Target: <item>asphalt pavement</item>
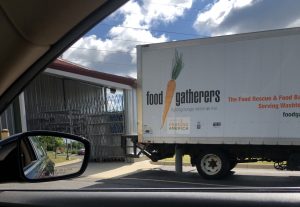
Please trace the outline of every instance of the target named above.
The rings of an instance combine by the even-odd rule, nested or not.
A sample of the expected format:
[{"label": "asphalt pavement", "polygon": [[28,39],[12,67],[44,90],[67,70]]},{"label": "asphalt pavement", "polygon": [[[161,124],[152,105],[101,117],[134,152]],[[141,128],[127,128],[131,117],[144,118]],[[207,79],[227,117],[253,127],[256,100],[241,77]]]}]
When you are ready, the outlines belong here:
[{"label": "asphalt pavement", "polygon": [[153,188],[193,188],[248,188],[257,187],[261,188],[266,187],[296,187],[300,186],[300,172],[280,171],[269,168],[260,169],[240,167],[234,168],[233,173],[225,179],[219,180],[206,180],[200,177],[194,167],[188,166],[183,166],[183,173],[179,174],[175,172],[174,166],[166,165],[155,165],[146,160],[134,163],[113,162],[111,163],[90,163],[87,170],[82,176],[73,179],[50,182],[38,183],[6,183],[0,184],[0,190],[9,189],[63,189],[73,189],[94,190],[113,189],[144,188],[148,189]]},{"label": "asphalt pavement", "polygon": [[61,176],[74,173],[78,172],[81,168],[82,166],[82,162],[80,160],[77,162],[71,162],[63,165],[55,166],[55,171],[54,175],[57,176]]},{"label": "asphalt pavement", "polygon": [[95,181],[95,185],[86,186],[85,189],[117,188],[236,188],[267,187],[296,187],[300,186],[300,172],[296,172],[280,171],[273,169],[264,168],[262,169],[236,168],[233,170],[231,175],[224,179],[220,180],[206,180],[199,176],[195,168],[186,166],[183,169],[183,173],[176,173],[173,166],[166,166],[162,165],[150,169],[138,171],[124,176],[107,179],[102,179]]}]

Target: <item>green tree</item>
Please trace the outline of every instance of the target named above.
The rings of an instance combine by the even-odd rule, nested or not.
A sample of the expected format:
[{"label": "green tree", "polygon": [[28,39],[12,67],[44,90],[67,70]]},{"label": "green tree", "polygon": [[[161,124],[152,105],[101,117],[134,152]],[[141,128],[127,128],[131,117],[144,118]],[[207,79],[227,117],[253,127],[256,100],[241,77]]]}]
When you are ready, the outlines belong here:
[{"label": "green tree", "polygon": [[60,137],[48,136],[42,136],[40,137],[39,138],[39,142],[42,143],[43,148],[47,151],[56,151],[57,147],[61,147],[64,146],[64,139]]}]

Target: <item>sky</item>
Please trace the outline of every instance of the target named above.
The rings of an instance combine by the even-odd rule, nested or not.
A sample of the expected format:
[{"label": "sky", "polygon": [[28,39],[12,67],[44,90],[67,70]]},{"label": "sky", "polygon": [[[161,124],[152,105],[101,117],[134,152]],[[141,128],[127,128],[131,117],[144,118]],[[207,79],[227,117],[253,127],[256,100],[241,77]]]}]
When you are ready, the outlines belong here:
[{"label": "sky", "polygon": [[137,77],[136,60],[136,45],[191,39],[260,31],[296,27],[300,27],[300,0],[131,0],[119,9],[97,25],[70,47],[67,51],[63,53],[62,58],[69,61],[86,67],[90,69],[122,76]]}]

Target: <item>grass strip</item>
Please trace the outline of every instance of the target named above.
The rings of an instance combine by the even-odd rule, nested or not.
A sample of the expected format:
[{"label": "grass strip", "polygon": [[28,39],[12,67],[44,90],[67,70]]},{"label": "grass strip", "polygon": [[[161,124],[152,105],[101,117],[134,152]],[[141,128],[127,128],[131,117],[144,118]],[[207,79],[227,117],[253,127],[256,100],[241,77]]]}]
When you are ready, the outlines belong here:
[{"label": "grass strip", "polygon": [[66,156],[66,154],[57,154],[55,159],[55,152],[49,152],[48,150],[47,154],[49,158],[50,159],[55,163],[60,163],[70,161],[75,159],[77,158],[73,157],[69,154],[69,158],[67,161]]}]

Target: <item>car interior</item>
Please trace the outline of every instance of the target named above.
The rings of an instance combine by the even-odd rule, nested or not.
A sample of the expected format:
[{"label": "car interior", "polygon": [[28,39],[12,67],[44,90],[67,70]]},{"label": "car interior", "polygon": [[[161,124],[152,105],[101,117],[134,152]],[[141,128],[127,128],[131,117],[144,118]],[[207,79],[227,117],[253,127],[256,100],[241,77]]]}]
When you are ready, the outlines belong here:
[{"label": "car interior", "polygon": [[30,166],[30,164],[36,160],[36,156],[30,144],[28,142],[30,141],[27,139],[23,139],[25,140],[21,140],[21,142],[20,146],[22,161],[21,159],[22,164],[22,167],[25,168],[29,166]]},{"label": "car interior", "polygon": [[[90,0],[86,1],[80,0],[0,0],[0,25],[1,29],[0,38],[1,43],[0,56],[0,112],[4,111],[11,102],[30,82],[40,72],[86,32],[110,14],[127,2],[127,0]],[[0,190],[0,206],[121,206],[179,206],[240,206],[244,207],[251,206],[266,206],[279,207],[300,205],[300,188],[225,188],[212,189],[208,188],[152,189],[102,189],[92,190],[88,189],[66,190],[14,189]],[[33,150],[28,147],[26,141],[21,141],[21,148],[23,156],[22,162],[25,167],[31,164],[36,159]],[[17,149],[15,145],[10,145],[4,154],[0,154],[0,160],[12,151]],[[0,176],[8,176],[15,171],[7,172],[0,166]],[[12,157],[10,163],[17,159]]]}]

